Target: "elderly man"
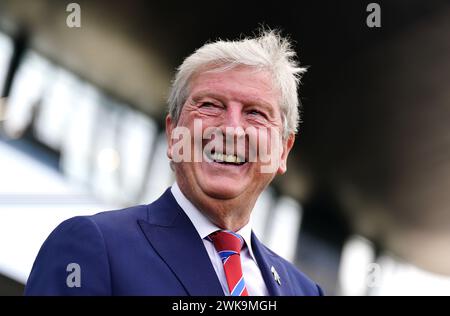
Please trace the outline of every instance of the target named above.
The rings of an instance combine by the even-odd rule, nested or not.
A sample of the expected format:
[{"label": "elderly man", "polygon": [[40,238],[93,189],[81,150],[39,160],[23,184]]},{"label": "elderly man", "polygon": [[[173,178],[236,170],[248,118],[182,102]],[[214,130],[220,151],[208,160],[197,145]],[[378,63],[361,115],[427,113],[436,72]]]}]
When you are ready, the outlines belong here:
[{"label": "elderly man", "polygon": [[26,294],[33,295],[229,295],[234,296],[257,295],[323,295],[320,287],[300,272],[292,265],[262,245],[252,231],[250,215],[258,197],[276,175],[285,173],[287,157],[293,145],[299,119],[297,87],[300,76],[305,69],[299,67],[289,42],[272,31],[265,31],[259,37],[233,41],[222,41],[206,44],[186,59],[178,69],[169,99],[169,113],[166,119],[168,147],[167,153],[177,180],[161,197],[151,204],[84,217],[75,217],[64,222],[55,229],[41,248],[26,286]]}]

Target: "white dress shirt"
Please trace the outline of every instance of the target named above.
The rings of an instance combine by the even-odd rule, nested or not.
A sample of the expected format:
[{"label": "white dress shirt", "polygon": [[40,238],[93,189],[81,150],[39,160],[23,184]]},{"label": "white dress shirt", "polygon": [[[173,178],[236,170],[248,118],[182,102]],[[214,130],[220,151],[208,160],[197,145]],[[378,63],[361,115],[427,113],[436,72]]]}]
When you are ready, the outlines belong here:
[{"label": "white dress shirt", "polygon": [[[225,295],[230,296],[222,261],[212,242],[205,238],[216,230],[222,230],[214,224],[195,207],[184,195],[181,191],[176,181],[170,189],[177,202],[189,218],[194,226],[203,242],[220,282]],[[252,250],[251,241],[251,223],[249,222],[236,233],[240,234],[243,238],[245,242],[240,254],[241,263],[245,282],[249,295],[254,296],[268,296],[268,291]]]}]

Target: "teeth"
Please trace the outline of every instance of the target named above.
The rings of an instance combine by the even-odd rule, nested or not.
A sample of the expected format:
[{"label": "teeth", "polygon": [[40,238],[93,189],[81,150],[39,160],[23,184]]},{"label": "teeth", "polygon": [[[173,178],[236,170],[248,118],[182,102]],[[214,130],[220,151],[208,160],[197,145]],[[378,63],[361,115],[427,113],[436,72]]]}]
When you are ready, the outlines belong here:
[{"label": "teeth", "polygon": [[229,163],[234,163],[236,159],[236,156],[232,155],[225,155],[225,159],[224,160]]},{"label": "teeth", "polygon": [[213,159],[213,160],[218,162],[237,163],[243,163],[244,161],[244,159],[239,157],[235,155],[228,155],[220,153],[214,153],[208,156]]}]

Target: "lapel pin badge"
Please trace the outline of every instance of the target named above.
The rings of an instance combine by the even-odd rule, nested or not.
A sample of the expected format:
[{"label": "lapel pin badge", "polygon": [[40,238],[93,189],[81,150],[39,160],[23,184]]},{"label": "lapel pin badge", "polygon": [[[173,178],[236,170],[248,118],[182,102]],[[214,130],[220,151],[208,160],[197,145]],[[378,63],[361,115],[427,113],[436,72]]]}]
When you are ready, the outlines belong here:
[{"label": "lapel pin badge", "polygon": [[271,271],[273,275],[275,281],[280,285],[281,285],[281,280],[279,275],[273,266],[271,267]]}]

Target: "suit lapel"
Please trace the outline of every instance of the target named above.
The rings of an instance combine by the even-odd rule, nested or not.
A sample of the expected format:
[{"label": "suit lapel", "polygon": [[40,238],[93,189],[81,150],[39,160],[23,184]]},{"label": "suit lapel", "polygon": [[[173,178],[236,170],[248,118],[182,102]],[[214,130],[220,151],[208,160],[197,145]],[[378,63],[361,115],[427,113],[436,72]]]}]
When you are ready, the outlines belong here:
[{"label": "suit lapel", "polygon": [[[279,259],[275,256],[257,239],[256,235],[252,231],[252,248],[257,262],[269,292],[269,295],[274,296],[286,296],[293,295],[287,272]],[[274,270],[279,277],[280,283],[277,282],[272,270]]]},{"label": "suit lapel", "polygon": [[139,220],[139,224],[148,241],[173,272],[186,290],[189,295],[198,296],[202,296],[213,295],[220,296],[224,295],[223,291],[214,269],[202,241],[195,228],[187,216],[178,204],[169,189],[157,200],[148,206],[148,221]]}]

